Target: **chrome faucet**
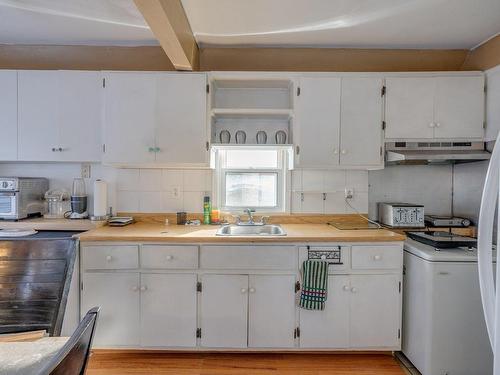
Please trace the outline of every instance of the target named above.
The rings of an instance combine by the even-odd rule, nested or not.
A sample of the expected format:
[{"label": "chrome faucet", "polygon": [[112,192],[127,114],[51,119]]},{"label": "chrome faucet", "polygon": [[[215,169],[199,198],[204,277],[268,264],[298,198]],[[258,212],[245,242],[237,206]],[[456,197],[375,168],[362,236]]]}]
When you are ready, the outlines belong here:
[{"label": "chrome faucet", "polygon": [[247,207],[244,211],[248,216],[248,221],[241,221],[241,220],[240,216],[235,216],[235,224],[241,226],[253,226],[251,225],[259,226],[267,224],[267,220],[269,219],[269,216],[262,216],[260,221],[259,222],[255,222],[253,215],[254,212],[255,214],[255,210],[248,208]]},{"label": "chrome faucet", "polygon": [[246,212],[249,218],[249,219],[247,223],[249,225],[254,225],[255,223],[253,218],[253,214],[252,213],[256,211],[249,208],[246,208],[244,211]]}]

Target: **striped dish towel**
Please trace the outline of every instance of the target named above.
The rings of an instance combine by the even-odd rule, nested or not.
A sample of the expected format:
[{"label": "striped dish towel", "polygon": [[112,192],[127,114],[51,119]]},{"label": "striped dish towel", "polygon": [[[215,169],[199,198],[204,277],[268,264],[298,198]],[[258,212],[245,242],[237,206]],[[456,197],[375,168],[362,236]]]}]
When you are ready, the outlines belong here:
[{"label": "striped dish towel", "polygon": [[302,308],[310,310],[324,310],[327,297],[328,269],[329,263],[325,261],[315,260],[307,260],[303,262],[302,269],[302,287],[299,305]]}]

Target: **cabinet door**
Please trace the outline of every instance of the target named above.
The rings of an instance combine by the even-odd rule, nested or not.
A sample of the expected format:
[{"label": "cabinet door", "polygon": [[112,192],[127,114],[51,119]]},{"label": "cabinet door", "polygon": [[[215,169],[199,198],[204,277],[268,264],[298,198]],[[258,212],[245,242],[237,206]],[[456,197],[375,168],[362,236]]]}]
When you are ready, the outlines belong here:
[{"label": "cabinet door", "polygon": [[59,116],[59,91],[58,76],[59,72],[55,71],[18,71],[18,152],[19,160],[34,161],[56,161],[60,160],[61,152],[55,150],[60,147],[59,141],[60,137]]},{"label": "cabinet door", "polygon": [[294,275],[253,275],[249,277],[249,313],[248,336],[248,346],[253,348],[288,347],[294,347],[294,330],[296,326],[296,320],[295,293],[294,288],[296,279]]},{"label": "cabinet door", "polygon": [[300,87],[301,93],[297,100],[297,113],[296,130],[293,132],[296,137],[296,144],[300,148],[297,157],[298,166],[315,168],[336,166],[339,162],[339,153],[340,109],[340,94],[341,82],[340,78],[316,77],[300,78]]},{"label": "cabinet door", "polygon": [[247,324],[248,302],[248,276],[244,275],[219,275],[211,274],[202,276],[201,312],[201,329],[202,333],[201,344],[204,347],[215,347],[238,348],[247,347]]},{"label": "cabinet door", "polygon": [[3,70],[0,73],[0,128],[2,131],[2,135],[0,138],[0,160],[5,161],[17,160],[17,128],[18,124],[17,119],[17,102],[18,98],[17,91],[17,71]]},{"label": "cabinet door", "polygon": [[437,78],[437,82],[435,100],[435,114],[434,118],[435,124],[434,133],[436,138],[446,138],[450,139],[463,138],[469,139],[474,138],[483,139],[484,135],[484,77],[479,76],[475,77],[441,77]]},{"label": "cabinet door", "polygon": [[131,346],[137,346],[140,344],[139,327],[139,304],[140,300],[139,281],[139,273],[84,273],[83,278],[83,289],[81,293],[81,316],[83,317],[90,308],[97,306],[101,307],[94,339],[94,345],[98,347]]},{"label": "cabinet door", "polygon": [[155,131],[157,119],[156,112],[156,73],[108,73],[104,76],[106,81],[104,105],[104,127],[105,151],[103,158],[105,162],[114,163],[149,163],[155,161]]},{"label": "cabinet door", "polygon": [[197,301],[196,288],[197,276],[193,274],[141,274],[141,345],[148,347],[156,346],[169,347],[196,347],[197,312]]},{"label": "cabinet door", "polygon": [[329,276],[328,283],[328,297],[324,311],[316,311],[300,309],[300,327],[301,331],[300,344],[301,348],[345,348],[349,347],[349,315],[350,285],[349,276]]},{"label": "cabinet door", "polygon": [[98,72],[69,71],[58,72],[59,80],[59,113],[60,135],[59,145],[63,150],[60,154],[60,161],[100,161],[101,157],[102,144],[101,129],[101,109],[102,87],[101,74]]},{"label": "cabinet door", "polygon": [[156,153],[156,161],[165,164],[184,164],[205,166],[208,161],[206,115],[206,79],[205,74],[187,73],[164,73],[158,75],[157,111],[158,115],[156,144],[159,149]]},{"label": "cabinet door", "polygon": [[351,347],[356,348],[385,347],[390,348],[399,347],[400,343],[399,335],[399,331],[401,319],[400,312],[400,292],[399,287],[400,277],[397,275],[358,275],[351,277],[350,328],[350,335]]},{"label": "cabinet door", "polygon": [[435,78],[429,77],[395,77],[386,79],[386,122],[385,139],[431,139],[434,135],[434,129],[433,125],[434,117],[433,113],[434,109],[434,95],[436,82]]},{"label": "cabinet door", "polygon": [[381,78],[343,78],[342,83],[341,106],[341,130],[340,153],[340,164],[348,166],[370,166],[382,164],[382,100],[381,91],[383,84]]}]

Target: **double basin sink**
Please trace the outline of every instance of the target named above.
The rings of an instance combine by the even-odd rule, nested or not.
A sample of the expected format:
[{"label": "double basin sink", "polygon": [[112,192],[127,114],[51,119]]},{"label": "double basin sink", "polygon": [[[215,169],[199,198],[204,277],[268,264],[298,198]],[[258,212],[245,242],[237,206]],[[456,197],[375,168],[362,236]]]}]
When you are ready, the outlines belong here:
[{"label": "double basin sink", "polygon": [[218,229],[215,235],[222,236],[286,236],[286,233],[280,225],[268,224],[262,225],[225,225]]}]

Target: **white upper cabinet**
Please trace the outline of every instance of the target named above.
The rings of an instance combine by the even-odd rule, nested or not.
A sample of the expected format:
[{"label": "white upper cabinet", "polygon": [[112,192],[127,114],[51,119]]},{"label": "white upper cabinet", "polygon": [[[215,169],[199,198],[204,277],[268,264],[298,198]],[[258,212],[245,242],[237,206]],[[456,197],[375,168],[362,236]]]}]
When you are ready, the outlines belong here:
[{"label": "white upper cabinet", "polygon": [[61,71],[18,71],[18,159],[29,161],[99,161],[101,145],[101,81],[99,72]]},{"label": "white upper cabinet", "polygon": [[105,73],[104,120],[104,126],[105,152],[103,160],[110,163],[150,163],[155,161],[154,149],[155,145],[156,111],[156,75],[152,73],[117,73]]},{"label": "white upper cabinet", "polygon": [[343,166],[376,166],[383,164],[382,153],[382,112],[383,106],[381,89],[382,91],[383,83],[382,78],[355,77],[351,78],[342,78],[341,101],[341,121],[340,158],[340,164]]},{"label": "white upper cabinet", "polygon": [[454,139],[481,140],[484,135],[484,79],[483,75],[463,76],[455,76],[425,77],[391,77],[386,79],[386,139],[414,140],[423,139]]},{"label": "white upper cabinet", "polygon": [[0,128],[2,131],[2,135],[0,138],[0,160],[5,161],[17,160],[17,71],[2,70],[0,73]]},{"label": "white upper cabinet", "polygon": [[297,119],[294,131],[294,137],[296,145],[297,166],[301,168],[327,168],[339,165],[340,109],[341,79],[337,77],[301,77],[299,85],[300,89],[300,95],[297,99],[296,115]]},{"label": "white upper cabinet", "polygon": [[441,77],[437,79],[435,98],[435,108],[434,119],[435,123],[434,134],[435,138],[473,138],[482,139],[484,135],[484,77],[479,76],[477,77]]},{"label": "white upper cabinet", "polygon": [[204,74],[194,73],[152,73],[112,72],[105,74],[105,98],[104,123],[105,145],[104,162],[119,164],[145,164],[158,163],[164,165],[175,165],[206,166],[208,162],[206,116],[206,78]]}]

